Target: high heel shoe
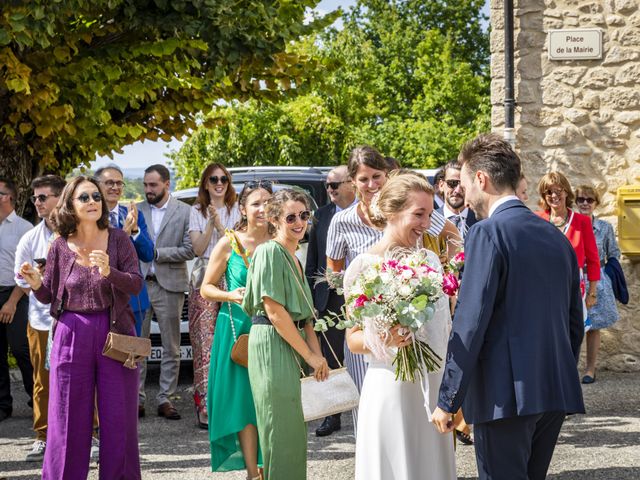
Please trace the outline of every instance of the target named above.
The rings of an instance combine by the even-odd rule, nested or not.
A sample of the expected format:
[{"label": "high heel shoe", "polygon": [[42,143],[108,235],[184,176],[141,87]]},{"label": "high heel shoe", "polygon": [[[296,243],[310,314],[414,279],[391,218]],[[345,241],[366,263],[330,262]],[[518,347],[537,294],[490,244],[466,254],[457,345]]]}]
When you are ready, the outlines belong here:
[{"label": "high heel shoe", "polygon": [[196,425],[201,429],[208,430],[208,418],[206,412],[202,412],[202,406],[203,402],[200,396],[197,392],[194,392],[195,413],[196,417]]}]

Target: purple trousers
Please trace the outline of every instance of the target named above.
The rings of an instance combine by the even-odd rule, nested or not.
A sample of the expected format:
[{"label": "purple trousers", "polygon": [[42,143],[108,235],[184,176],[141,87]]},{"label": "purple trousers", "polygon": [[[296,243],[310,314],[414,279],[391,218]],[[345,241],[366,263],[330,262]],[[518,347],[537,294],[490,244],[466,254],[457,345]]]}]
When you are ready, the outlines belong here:
[{"label": "purple trousers", "polygon": [[86,479],[88,475],[95,399],[97,403],[100,433],[99,479],[104,480],[141,480],[139,460],[137,427],[138,383],[138,371],[126,368],[116,361],[102,355],[102,351],[109,329],[109,312],[91,313],[63,312],[56,326],[50,362],[50,374],[49,419],[46,448],[42,475],[42,480],[77,480]]}]

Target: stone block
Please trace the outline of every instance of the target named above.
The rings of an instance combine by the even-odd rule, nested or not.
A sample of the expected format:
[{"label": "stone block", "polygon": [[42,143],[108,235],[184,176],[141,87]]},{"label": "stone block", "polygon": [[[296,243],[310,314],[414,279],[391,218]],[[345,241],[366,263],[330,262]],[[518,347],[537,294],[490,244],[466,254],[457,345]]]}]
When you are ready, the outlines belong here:
[{"label": "stone block", "polygon": [[606,18],[606,23],[610,26],[623,26],[625,23],[625,18],[619,15],[608,15]]},{"label": "stone block", "polygon": [[640,355],[636,355],[628,353],[619,353],[604,357],[600,361],[600,368],[617,372],[640,372]]},{"label": "stone block", "polygon": [[491,104],[504,103],[504,95],[505,81],[502,79],[495,79],[491,81]]},{"label": "stone block", "polygon": [[569,107],[573,106],[574,98],[573,91],[570,89],[557,82],[543,80],[541,87],[542,89],[542,103],[545,105],[561,105],[565,107]]},{"label": "stone block", "polygon": [[541,63],[542,64],[539,50],[538,52],[524,56],[516,60],[514,67],[522,79],[527,80],[538,79],[543,76]]},{"label": "stone block", "polygon": [[591,113],[591,120],[595,123],[599,125],[605,124],[611,120],[613,116],[613,112],[611,110],[601,109]]},{"label": "stone block", "polygon": [[547,28],[552,28],[573,27],[578,27],[580,23],[579,19],[578,18],[569,16],[564,19],[564,24],[560,27],[553,27],[545,22],[545,26],[549,25],[548,26]]},{"label": "stone block", "polygon": [[600,97],[598,93],[594,92],[583,92],[578,95],[582,95],[581,96],[576,103],[576,106],[587,109],[598,109],[600,105]]},{"label": "stone block", "polygon": [[620,42],[623,46],[628,47],[636,47],[640,46],[640,29],[636,26],[631,26],[625,28],[620,35]]},{"label": "stone block", "polygon": [[589,115],[587,111],[579,109],[571,108],[573,109],[566,109],[564,112],[564,117],[571,122],[575,124],[582,124],[589,120]]},{"label": "stone block", "polygon": [[627,62],[629,61],[636,60],[640,58],[640,53],[639,49],[630,48],[626,48],[618,46],[615,46],[610,49],[606,55],[604,60],[603,65],[609,65]]},{"label": "stone block", "polygon": [[579,17],[579,23],[581,27],[588,27],[594,25],[600,26],[606,24],[605,17],[603,14],[591,14],[589,15],[583,15]]},{"label": "stone block", "polygon": [[640,12],[637,12],[632,15],[626,18],[626,23],[629,25],[640,26]]},{"label": "stone block", "polygon": [[640,90],[633,88],[616,87],[612,88],[609,88],[600,95],[601,106],[611,108],[618,111],[636,109],[640,108]]},{"label": "stone block", "polygon": [[614,122],[610,122],[602,125],[601,127],[603,132],[607,135],[612,138],[629,138],[630,132],[631,134],[631,129],[626,125]]},{"label": "stone block", "polygon": [[543,32],[527,31],[521,31],[515,35],[515,45],[517,50],[521,50],[527,48],[532,48],[536,50],[538,56],[540,55],[539,51],[546,45],[547,34]]},{"label": "stone block", "polygon": [[634,11],[638,9],[638,4],[637,0],[615,0],[614,4],[615,6],[615,12],[626,14],[629,14]]},{"label": "stone block", "polygon": [[590,147],[585,145],[577,145],[572,147],[567,150],[567,153],[573,155],[581,155],[579,156],[592,155],[594,150]]},{"label": "stone block", "polygon": [[499,52],[504,52],[504,29],[499,31],[492,31],[490,37],[490,50],[492,53]]},{"label": "stone block", "polygon": [[498,54],[492,54],[490,58],[491,58],[490,64],[491,72],[491,79],[501,78],[505,78],[505,72],[504,55]]},{"label": "stone block", "polygon": [[572,142],[580,135],[579,130],[574,127],[561,126],[559,127],[551,127],[546,130],[542,145],[547,147],[554,146],[561,146]]},{"label": "stone block", "polygon": [[590,3],[582,4],[578,9],[580,12],[592,14],[599,13],[603,12],[603,7],[601,2],[588,2]]},{"label": "stone block", "polygon": [[[618,122],[624,124],[631,125],[640,122],[640,111],[630,111],[620,112],[614,115],[614,119]],[[640,160],[640,156],[639,158],[638,160]]]},{"label": "stone block", "polygon": [[536,81],[524,81],[517,82],[515,86],[515,97],[517,104],[538,103],[540,99],[539,83]]},{"label": "stone block", "polygon": [[615,85],[634,85],[636,86],[640,84],[640,63],[631,63],[626,65],[619,69],[615,76]]},{"label": "stone block", "polygon": [[575,86],[587,71],[587,67],[560,67],[551,72],[552,78],[557,81],[573,86]]},{"label": "stone block", "polygon": [[529,111],[523,111],[521,117],[523,123],[528,123],[536,127],[547,127],[560,125],[563,120],[563,116],[560,110],[561,109],[544,107],[539,109],[532,109]]},{"label": "stone block", "polygon": [[[547,22],[543,15],[539,12],[533,12],[531,13],[526,13],[515,17],[515,26],[522,31],[530,31],[539,32],[543,30],[543,22]],[[554,20],[557,22],[559,20]]]},{"label": "stone block", "polygon": [[604,68],[596,68],[588,71],[582,80],[581,79],[580,85],[582,88],[595,89],[605,89],[613,83],[613,74],[608,70]]}]

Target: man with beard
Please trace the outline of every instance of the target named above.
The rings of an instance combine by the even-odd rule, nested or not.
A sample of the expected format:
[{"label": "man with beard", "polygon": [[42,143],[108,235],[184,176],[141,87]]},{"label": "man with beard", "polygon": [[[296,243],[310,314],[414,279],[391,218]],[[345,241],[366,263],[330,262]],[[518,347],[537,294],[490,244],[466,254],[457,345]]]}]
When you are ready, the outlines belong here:
[{"label": "man with beard", "polygon": [[[355,202],[355,187],[349,178],[347,166],[339,166],[329,171],[325,184],[331,203],[320,208],[314,214],[316,223],[309,233],[309,241],[306,262],[305,273],[313,290],[314,306],[321,318],[332,313],[339,313],[344,301],[344,296],[336,294],[336,290],[330,289],[326,282],[318,282],[317,278],[323,275],[326,269],[326,247],[328,230],[331,220],[336,213],[352,206]],[[343,362],[344,358],[344,342],[345,332],[332,326],[324,335],[320,335],[320,341],[323,353],[331,369],[340,368],[330,349],[334,351],[338,361]],[[327,436],[341,428],[341,414],[336,414],[325,418],[322,424],[316,431],[316,436]]]},{"label": "man with beard", "polygon": [[465,203],[465,192],[460,182],[460,178],[461,164],[456,160],[452,160],[444,166],[443,170],[444,174],[443,178],[439,180],[439,188],[444,196],[444,205],[436,211],[443,214],[445,218],[453,223],[457,228],[463,240],[469,228],[477,221],[473,211],[468,208]]},{"label": "man with beard", "polygon": [[[148,167],[145,171],[143,182],[146,201],[139,203],[138,208],[150,222],[150,231],[154,244],[153,261],[143,265],[142,272],[145,277],[147,289],[151,305],[144,319],[142,330],[142,337],[149,337],[151,321],[154,313],[158,322],[163,350],[159,383],[160,388],[156,399],[158,407],[157,415],[173,421],[182,418],[169,399],[176,392],[180,363],[180,319],[184,301],[184,293],[188,288],[187,261],[195,258],[189,234],[189,224],[190,208],[187,204],[171,197],[169,192],[170,182],[170,172],[165,166],[156,164]],[[146,361],[141,364],[140,375],[139,416],[144,416]]]}]

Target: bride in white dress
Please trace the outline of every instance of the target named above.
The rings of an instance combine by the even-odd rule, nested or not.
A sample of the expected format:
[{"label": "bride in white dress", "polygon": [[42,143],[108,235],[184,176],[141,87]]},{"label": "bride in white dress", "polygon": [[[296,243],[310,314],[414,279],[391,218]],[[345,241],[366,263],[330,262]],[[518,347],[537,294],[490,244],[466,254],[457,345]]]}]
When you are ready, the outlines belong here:
[{"label": "bride in white dress", "polygon": [[[425,373],[424,381],[404,382],[395,379],[395,368],[390,361],[379,360],[369,354],[369,366],[362,387],[357,428],[355,480],[456,480],[455,459],[452,436],[441,435],[430,421],[431,412],[437,404],[437,397],[442,374],[442,366],[437,372]],[[412,172],[401,172],[390,178],[380,192],[372,217],[385,229],[382,239],[367,252],[356,257],[346,270],[344,280],[345,296],[358,275],[393,250],[415,247],[421,240],[424,231],[428,229],[433,208],[433,189],[425,178]],[[444,361],[451,321],[448,298],[444,297],[437,302],[435,315],[416,335],[427,343]],[[352,352],[368,354],[362,331],[356,327],[347,331],[347,345]],[[410,337],[404,335],[402,329],[394,328],[388,345],[392,352],[411,343]],[[437,255],[429,251],[430,266],[437,269],[442,268]]]}]

